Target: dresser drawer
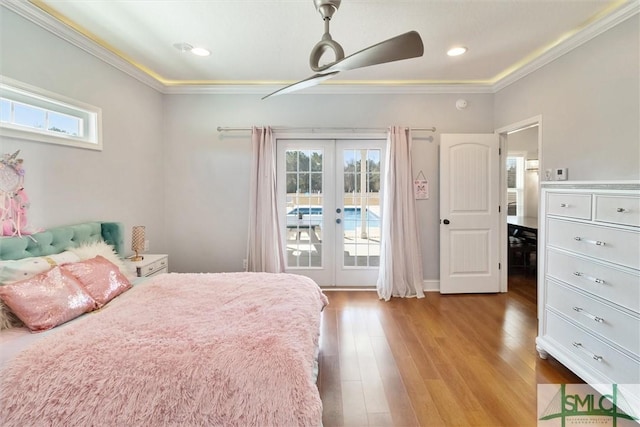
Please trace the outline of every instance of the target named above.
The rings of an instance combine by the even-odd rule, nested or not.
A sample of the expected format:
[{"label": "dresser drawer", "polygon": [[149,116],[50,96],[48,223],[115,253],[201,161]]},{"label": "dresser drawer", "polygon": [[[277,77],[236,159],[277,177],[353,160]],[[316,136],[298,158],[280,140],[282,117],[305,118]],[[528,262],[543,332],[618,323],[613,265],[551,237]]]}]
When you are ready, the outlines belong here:
[{"label": "dresser drawer", "polygon": [[546,322],[544,334],[548,339],[556,342],[584,364],[592,367],[610,379],[611,383],[624,384],[637,384],[640,380],[640,362],[631,358],[566,320],[550,310],[545,310]]},{"label": "dresser drawer", "polygon": [[590,194],[578,194],[556,193],[548,193],[546,206],[547,214],[552,215],[568,217],[587,220],[591,219],[591,200],[592,198]]},{"label": "dresser drawer", "polygon": [[589,330],[616,344],[634,354],[640,354],[640,318],[625,313],[590,297],[584,295],[572,289],[551,281],[546,280],[547,294],[546,304],[560,312],[575,322],[580,324]]},{"label": "dresser drawer", "polygon": [[626,196],[600,195],[595,195],[595,221],[620,224],[640,227],[640,197]]},{"label": "dresser drawer", "polygon": [[609,265],[600,263],[561,251],[549,248],[547,252],[546,273],[549,276],[572,285],[636,312],[640,312],[640,272],[623,270]]},{"label": "dresser drawer", "polygon": [[549,218],[547,225],[547,239],[548,245],[564,249],[636,269],[640,268],[640,233],[633,231],[625,230]]}]

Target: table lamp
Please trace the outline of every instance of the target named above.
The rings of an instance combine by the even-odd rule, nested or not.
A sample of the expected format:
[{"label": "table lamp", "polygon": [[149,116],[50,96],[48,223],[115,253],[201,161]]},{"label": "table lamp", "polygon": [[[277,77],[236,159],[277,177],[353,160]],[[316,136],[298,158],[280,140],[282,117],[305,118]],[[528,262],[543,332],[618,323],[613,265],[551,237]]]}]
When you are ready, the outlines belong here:
[{"label": "table lamp", "polygon": [[132,249],[135,253],[135,256],[130,259],[133,261],[140,261],[145,258],[138,253],[143,251],[145,246],[145,226],[134,226],[132,232]]}]

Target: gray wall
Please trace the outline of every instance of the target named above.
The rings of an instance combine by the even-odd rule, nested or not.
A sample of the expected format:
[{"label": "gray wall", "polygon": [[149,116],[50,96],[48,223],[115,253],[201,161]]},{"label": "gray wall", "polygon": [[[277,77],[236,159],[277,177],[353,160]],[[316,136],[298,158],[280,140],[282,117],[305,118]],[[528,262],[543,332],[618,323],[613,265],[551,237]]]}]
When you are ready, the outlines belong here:
[{"label": "gray wall", "polygon": [[[431,199],[418,202],[425,280],[439,279],[438,220],[438,150],[441,133],[485,133],[539,114],[543,115],[543,167],[568,167],[570,180],[640,179],[639,119],[639,41],[637,16],[598,37],[494,95],[487,94],[445,95],[289,95],[262,101],[258,95],[162,95],[90,55],[2,8],[0,47],[0,74],[103,108],[104,151],[99,152],[18,140],[0,139],[0,153],[21,149],[27,172],[25,185],[31,197],[30,221],[33,225],[45,227],[95,219],[121,220],[129,228],[135,224],[146,224],[152,252],[169,252],[172,271],[241,271],[246,246],[250,134],[219,134],[215,127],[256,125],[385,127],[391,124],[438,127],[433,141],[416,140],[414,151],[414,172],[422,170],[430,182]],[[467,98],[470,107],[461,112],[454,107],[457,98]]]},{"label": "gray wall", "polygon": [[20,150],[20,157],[24,159],[25,187],[32,203],[27,216],[32,226],[44,228],[93,220],[114,220],[123,222],[127,229],[125,244],[130,248],[130,227],[137,224],[146,225],[152,251],[163,251],[167,250],[163,207],[165,194],[162,141],[162,95],[109,65],[4,8],[0,8],[0,74],[98,107],[102,109],[103,139],[104,151],[96,151],[16,139],[0,138],[0,154]]},{"label": "gray wall", "polygon": [[640,180],[640,78],[640,42],[638,14],[629,19],[499,92],[495,96],[495,129],[499,128],[536,115],[542,114],[542,141],[541,178],[547,168],[567,167],[569,180]]},{"label": "gray wall", "polygon": [[303,95],[297,94],[261,101],[257,95],[172,95],[165,98],[165,132],[167,183],[166,210],[172,269],[180,271],[240,271],[246,250],[248,195],[251,150],[249,133],[217,133],[216,126],[242,127],[254,125],[386,127],[392,124],[418,126],[436,126],[437,130],[432,142],[422,138],[415,141],[413,153],[415,174],[422,170],[430,184],[431,199],[417,202],[422,246],[425,280],[438,280],[439,272],[438,155],[439,133],[493,133],[492,95],[465,95],[469,105],[463,112],[454,108],[459,95]]}]

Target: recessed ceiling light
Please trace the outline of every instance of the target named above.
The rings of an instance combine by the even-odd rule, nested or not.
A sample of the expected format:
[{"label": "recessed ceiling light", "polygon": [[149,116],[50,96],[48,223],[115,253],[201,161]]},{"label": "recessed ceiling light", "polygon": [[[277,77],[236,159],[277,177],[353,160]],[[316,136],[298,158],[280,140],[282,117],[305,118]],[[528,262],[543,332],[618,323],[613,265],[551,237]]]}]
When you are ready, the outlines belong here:
[{"label": "recessed ceiling light", "polygon": [[446,55],[453,56],[458,56],[463,54],[468,51],[466,47],[459,46],[449,49]]},{"label": "recessed ceiling light", "polygon": [[191,49],[191,53],[198,56],[209,56],[211,52],[208,50],[204,48],[200,47],[195,47]]},{"label": "recessed ceiling light", "polygon": [[199,47],[193,47],[191,44],[183,42],[173,44],[173,46],[181,52],[186,53],[184,52],[189,52],[195,55],[200,56],[209,56],[211,52],[205,48]]},{"label": "recessed ceiling light", "polygon": [[177,43],[173,44],[173,47],[177,49],[181,52],[190,52],[193,48],[193,46],[187,43],[181,42],[182,43]]}]

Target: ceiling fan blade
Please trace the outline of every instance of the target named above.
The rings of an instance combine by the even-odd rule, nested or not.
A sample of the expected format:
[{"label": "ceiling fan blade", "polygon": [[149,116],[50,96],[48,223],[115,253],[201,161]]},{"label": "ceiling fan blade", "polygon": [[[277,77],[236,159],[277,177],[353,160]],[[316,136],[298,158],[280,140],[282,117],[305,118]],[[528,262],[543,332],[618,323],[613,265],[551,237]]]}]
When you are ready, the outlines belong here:
[{"label": "ceiling fan blade", "polygon": [[424,48],[422,40],[419,34],[415,31],[410,31],[366,48],[346,57],[327,68],[324,72],[345,71],[385,63],[422,56],[424,52]]},{"label": "ceiling fan blade", "polygon": [[263,97],[263,100],[270,97],[284,94],[311,87],[318,84],[323,81],[327,80],[337,74],[340,71],[333,71],[325,73],[316,74],[308,78],[282,88]]}]

